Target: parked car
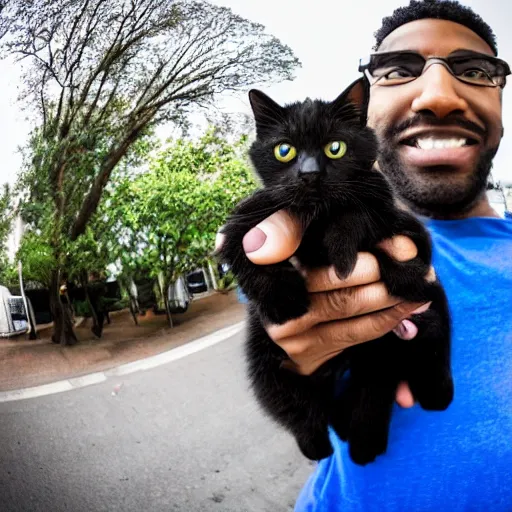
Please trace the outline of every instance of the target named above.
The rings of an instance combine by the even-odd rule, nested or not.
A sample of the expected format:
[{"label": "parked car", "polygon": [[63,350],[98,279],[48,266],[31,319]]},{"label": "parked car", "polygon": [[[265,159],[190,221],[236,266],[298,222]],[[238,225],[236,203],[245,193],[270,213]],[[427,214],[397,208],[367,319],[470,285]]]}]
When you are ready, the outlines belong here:
[{"label": "parked car", "polygon": [[187,285],[188,290],[192,294],[205,293],[208,289],[208,287],[205,275],[203,269],[197,269],[197,270],[190,272],[186,275]]},{"label": "parked car", "polygon": [[178,314],[186,312],[190,303],[192,298],[188,289],[186,285],[184,277],[180,276],[176,281],[169,286],[168,293],[168,299],[170,312],[174,314]]},{"label": "parked car", "polygon": [[[50,296],[49,289],[40,287],[36,288],[27,288],[25,290],[25,295],[30,302],[34,312],[36,325],[52,323],[53,319],[50,309]],[[15,296],[22,296],[19,287],[10,287],[10,292]]]}]

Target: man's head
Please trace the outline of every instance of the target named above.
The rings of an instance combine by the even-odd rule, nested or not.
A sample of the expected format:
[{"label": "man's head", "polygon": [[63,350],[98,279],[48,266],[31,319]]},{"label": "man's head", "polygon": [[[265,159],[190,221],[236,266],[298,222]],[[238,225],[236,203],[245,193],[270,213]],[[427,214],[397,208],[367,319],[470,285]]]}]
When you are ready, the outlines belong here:
[{"label": "man's head", "polygon": [[[490,69],[489,74],[505,73],[493,59],[497,52],[494,34],[481,18],[457,2],[428,0],[421,2],[412,0],[409,6],[397,9],[392,16],[384,19],[382,27],[376,34],[378,53],[401,51],[417,52],[422,57],[407,55],[405,61],[420,70],[411,78],[410,67],[400,65],[402,56],[389,62],[369,78],[371,84],[368,108],[368,125],[375,129],[381,143],[380,166],[405,201],[418,211],[441,217],[461,214],[470,209],[484,193],[488,176],[503,133],[501,113],[501,97],[503,77],[490,77],[480,71]],[[431,57],[447,58],[447,61],[428,61],[422,73],[423,60]],[[468,56],[467,51],[475,53],[475,60]]]}]

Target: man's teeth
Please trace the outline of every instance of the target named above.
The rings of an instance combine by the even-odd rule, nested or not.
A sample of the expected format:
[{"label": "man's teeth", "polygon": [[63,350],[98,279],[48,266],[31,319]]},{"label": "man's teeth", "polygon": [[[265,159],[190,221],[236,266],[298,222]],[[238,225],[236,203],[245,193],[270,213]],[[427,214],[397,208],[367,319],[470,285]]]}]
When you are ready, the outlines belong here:
[{"label": "man's teeth", "polygon": [[456,148],[461,147],[467,144],[467,138],[455,138],[443,139],[428,137],[430,138],[420,138],[416,139],[416,146],[421,149],[426,150],[435,149]]}]

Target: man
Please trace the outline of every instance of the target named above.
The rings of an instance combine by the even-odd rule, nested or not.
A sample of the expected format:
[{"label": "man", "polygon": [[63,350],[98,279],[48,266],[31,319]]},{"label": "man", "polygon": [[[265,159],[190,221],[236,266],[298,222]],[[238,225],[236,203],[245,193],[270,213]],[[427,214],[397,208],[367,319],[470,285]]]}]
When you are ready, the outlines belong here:
[{"label": "man", "polygon": [[[398,389],[387,451],[373,463],[363,467],[351,463],[346,445],[330,432],[335,454],[319,463],[299,496],[295,512],[378,511],[512,511],[512,221],[499,218],[490,206],[485,193],[487,179],[502,136],[501,99],[508,65],[496,59],[495,35],[480,17],[457,2],[428,0],[420,3],[413,0],[408,7],[397,9],[376,34],[376,54],[408,51],[416,54],[376,55],[360,66],[369,82],[368,124],[375,129],[382,145],[378,163],[405,204],[423,218],[433,237],[435,270],[446,290],[453,319],[452,366],[455,388],[455,400],[445,412],[425,412],[417,405],[404,382]],[[324,362],[352,344],[366,342],[394,329],[400,337],[415,342],[414,307],[389,296],[379,278],[378,266],[372,255],[361,253],[354,272],[342,282],[330,268],[308,273],[308,289],[317,296],[313,308],[303,317],[279,326],[268,326],[269,335],[290,357],[289,369],[308,376]],[[245,236],[243,245],[249,259],[257,264],[269,264],[289,258],[301,242],[300,226],[284,210],[269,217]],[[417,251],[409,239],[398,237],[384,244],[387,251],[400,261],[414,257]]]}]

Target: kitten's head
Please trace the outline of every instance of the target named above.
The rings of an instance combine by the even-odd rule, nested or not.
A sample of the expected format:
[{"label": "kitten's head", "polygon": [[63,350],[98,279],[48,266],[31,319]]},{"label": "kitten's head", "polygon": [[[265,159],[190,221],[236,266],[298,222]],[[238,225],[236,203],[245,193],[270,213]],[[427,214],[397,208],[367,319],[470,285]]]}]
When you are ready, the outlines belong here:
[{"label": "kitten's head", "polygon": [[249,96],[256,124],[257,137],[250,150],[250,157],[265,187],[273,189],[283,197],[293,199],[295,206],[302,206],[343,199],[355,183],[362,185],[366,173],[370,172],[377,155],[377,141],[373,131],[366,127],[365,104],[365,83],[360,79],[353,83],[332,102],[312,100],[280,106],[261,91],[251,90]]}]

